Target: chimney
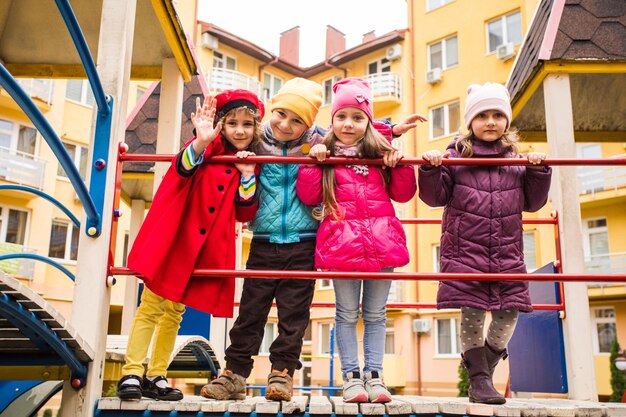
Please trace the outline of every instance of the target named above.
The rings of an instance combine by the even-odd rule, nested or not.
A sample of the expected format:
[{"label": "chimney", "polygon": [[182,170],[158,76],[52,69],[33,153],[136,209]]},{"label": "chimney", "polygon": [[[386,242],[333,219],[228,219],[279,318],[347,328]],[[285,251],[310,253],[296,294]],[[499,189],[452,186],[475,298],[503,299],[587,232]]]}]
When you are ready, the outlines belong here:
[{"label": "chimney", "polygon": [[280,39],[279,58],[287,62],[296,66],[299,66],[299,41],[300,29],[299,25],[285,31],[280,34]]},{"label": "chimney", "polygon": [[372,31],[365,33],[362,38],[362,43],[364,44],[373,40],[376,39],[375,30],[372,30]]},{"label": "chimney", "polygon": [[345,51],[346,47],[346,43],[345,34],[344,34],[330,25],[327,25],[326,38],[326,48],[325,59],[327,59],[333,55],[337,53]]}]

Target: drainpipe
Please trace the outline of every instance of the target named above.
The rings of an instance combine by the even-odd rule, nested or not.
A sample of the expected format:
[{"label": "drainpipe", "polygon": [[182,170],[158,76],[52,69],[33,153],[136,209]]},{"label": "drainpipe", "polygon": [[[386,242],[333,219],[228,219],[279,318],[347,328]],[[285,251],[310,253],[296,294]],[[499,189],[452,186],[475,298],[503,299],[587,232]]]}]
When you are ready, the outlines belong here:
[{"label": "drainpipe", "polygon": [[[414,0],[408,0],[408,12],[410,40],[410,53],[411,89],[410,87],[411,95],[411,114],[416,114],[416,100],[415,96],[416,86],[415,75],[416,71],[415,56],[415,39],[416,35],[414,29]],[[421,338],[419,332],[416,336],[417,340],[416,347],[417,373],[417,379],[418,395],[422,395],[421,355]],[[419,235],[418,229],[420,225],[415,225],[415,261],[416,269],[418,269]],[[418,156],[417,133],[415,129],[412,132],[415,148],[415,155]],[[415,292],[416,300],[419,301],[419,288],[420,282],[416,280],[416,290]],[[418,202],[416,199],[415,206],[415,212],[417,218],[418,216]]]},{"label": "drainpipe", "polygon": [[279,58],[280,57],[275,57],[270,61],[260,65],[258,71],[258,79],[262,86],[262,73],[263,69],[267,66],[272,65],[278,62]]},{"label": "drainpipe", "polygon": [[329,62],[329,59],[326,59],[324,63],[324,65],[328,68],[334,68],[343,71],[343,78],[347,78],[347,74],[348,70],[347,68],[340,67]]}]

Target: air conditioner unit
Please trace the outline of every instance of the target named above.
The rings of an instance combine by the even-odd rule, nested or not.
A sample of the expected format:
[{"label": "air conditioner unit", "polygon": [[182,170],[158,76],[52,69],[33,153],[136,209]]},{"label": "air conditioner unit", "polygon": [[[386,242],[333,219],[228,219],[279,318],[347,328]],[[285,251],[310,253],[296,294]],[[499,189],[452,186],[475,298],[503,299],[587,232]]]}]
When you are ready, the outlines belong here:
[{"label": "air conditioner unit", "polygon": [[500,45],[496,48],[496,54],[499,59],[505,62],[506,61],[514,57],[516,52],[515,53],[515,48],[513,43],[508,43]]},{"label": "air conditioner unit", "polygon": [[386,49],[386,57],[389,61],[393,61],[401,58],[402,56],[402,47],[400,44],[396,44]]},{"label": "air conditioner unit", "polygon": [[430,331],[431,329],[431,320],[429,319],[414,319],[413,322],[413,332],[418,333],[426,333]]},{"label": "air conditioner unit", "polygon": [[219,42],[217,38],[207,32],[206,32],[202,34],[201,39],[201,46],[204,48],[214,50],[218,49],[219,45]]},{"label": "air conditioner unit", "polygon": [[442,72],[441,68],[434,68],[426,72],[426,82],[430,84],[434,84],[439,83],[442,79]]}]

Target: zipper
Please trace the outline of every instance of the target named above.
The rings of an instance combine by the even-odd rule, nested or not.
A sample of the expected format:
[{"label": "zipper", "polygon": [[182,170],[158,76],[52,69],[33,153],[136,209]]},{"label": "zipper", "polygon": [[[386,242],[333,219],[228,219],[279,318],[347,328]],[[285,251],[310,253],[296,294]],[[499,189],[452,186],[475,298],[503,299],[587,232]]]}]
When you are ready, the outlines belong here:
[{"label": "zipper", "polygon": [[[282,241],[285,242],[287,238],[287,212],[288,188],[289,164],[281,164],[283,172],[283,202],[281,212],[281,233]],[[287,156],[287,148],[286,144],[282,144],[282,156]]]}]

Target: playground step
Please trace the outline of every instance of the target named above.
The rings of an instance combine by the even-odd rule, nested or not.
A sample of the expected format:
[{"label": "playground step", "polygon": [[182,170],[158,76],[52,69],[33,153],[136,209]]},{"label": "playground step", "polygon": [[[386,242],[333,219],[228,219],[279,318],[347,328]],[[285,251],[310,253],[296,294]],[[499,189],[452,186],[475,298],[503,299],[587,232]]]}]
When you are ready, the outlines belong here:
[{"label": "playground step", "polygon": [[626,417],[626,404],[616,403],[604,403],[559,399],[508,399],[505,405],[490,405],[469,403],[468,398],[404,396],[393,396],[393,401],[386,404],[349,404],[342,401],[341,397],[307,396],[294,396],[292,400],[279,402],[268,401],[263,397],[249,397],[242,401],[218,401],[196,396],[186,396],[183,400],[170,402],[145,399],[133,401],[123,401],[113,397],[101,398],[98,403],[96,416],[131,416],[168,415],[175,410],[177,416],[186,415],[200,417],[225,413],[243,415],[293,415],[301,415],[305,413],[318,416],[331,415],[398,415],[431,416],[436,414],[445,415],[462,415],[508,417],[614,417]]}]

